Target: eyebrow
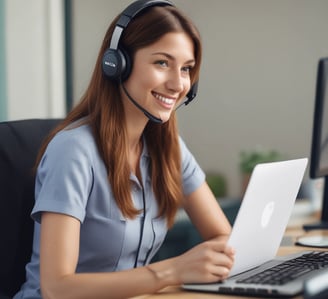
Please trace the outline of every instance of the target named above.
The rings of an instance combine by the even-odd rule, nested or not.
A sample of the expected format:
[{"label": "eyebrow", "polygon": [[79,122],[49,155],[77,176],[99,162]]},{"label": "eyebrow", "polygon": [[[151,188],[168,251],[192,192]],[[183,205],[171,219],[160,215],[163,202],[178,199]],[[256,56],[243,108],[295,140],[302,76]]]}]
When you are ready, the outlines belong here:
[{"label": "eyebrow", "polygon": [[[175,57],[165,52],[156,52],[151,54],[154,56],[157,55],[161,55],[166,57],[171,60],[176,60]],[[191,59],[187,61],[186,60],[185,64],[195,63],[195,59]]]}]

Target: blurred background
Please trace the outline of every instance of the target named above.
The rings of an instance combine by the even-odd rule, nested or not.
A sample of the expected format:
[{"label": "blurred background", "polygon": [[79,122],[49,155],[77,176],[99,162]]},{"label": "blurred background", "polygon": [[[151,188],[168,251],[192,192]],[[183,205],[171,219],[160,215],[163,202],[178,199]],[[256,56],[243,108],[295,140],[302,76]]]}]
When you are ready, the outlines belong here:
[{"label": "blurred background", "polygon": [[[270,157],[276,159],[306,157],[310,156],[317,65],[319,58],[328,56],[328,0],[174,0],[175,4],[191,17],[198,27],[202,35],[204,54],[198,96],[192,104],[178,110],[180,133],[206,173],[220,174],[224,181],[224,196],[237,197],[241,195],[243,188],[243,174],[246,170],[245,164]],[[89,81],[103,36],[113,18],[132,1],[124,0],[0,0],[0,120],[9,120],[31,118],[64,117],[67,111],[79,100]]]}]

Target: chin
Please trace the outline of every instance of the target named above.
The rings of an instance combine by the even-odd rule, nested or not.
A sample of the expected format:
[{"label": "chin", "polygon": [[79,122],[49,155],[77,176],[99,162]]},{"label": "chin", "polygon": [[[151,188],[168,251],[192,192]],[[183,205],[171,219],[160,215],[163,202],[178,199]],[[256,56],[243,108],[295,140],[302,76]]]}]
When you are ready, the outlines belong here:
[{"label": "chin", "polygon": [[161,119],[163,123],[165,123],[170,119],[171,115],[171,114],[168,115],[166,114],[162,115],[160,115],[160,119]]}]

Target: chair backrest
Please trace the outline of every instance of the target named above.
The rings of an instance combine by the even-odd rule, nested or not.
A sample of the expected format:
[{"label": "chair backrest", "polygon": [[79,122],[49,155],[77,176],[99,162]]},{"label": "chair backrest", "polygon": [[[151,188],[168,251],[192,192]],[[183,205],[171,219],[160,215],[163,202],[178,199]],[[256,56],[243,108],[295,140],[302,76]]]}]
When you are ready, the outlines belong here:
[{"label": "chair backrest", "polygon": [[30,259],[32,250],[33,228],[33,222],[30,216],[30,213],[34,203],[34,182],[35,176],[33,172],[33,168],[37,153],[44,138],[58,123],[60,119],[29,119],[25,120],[0,122],[0,294],[12,296],[17,292],[22,284],[25,280],[25,265]]}]

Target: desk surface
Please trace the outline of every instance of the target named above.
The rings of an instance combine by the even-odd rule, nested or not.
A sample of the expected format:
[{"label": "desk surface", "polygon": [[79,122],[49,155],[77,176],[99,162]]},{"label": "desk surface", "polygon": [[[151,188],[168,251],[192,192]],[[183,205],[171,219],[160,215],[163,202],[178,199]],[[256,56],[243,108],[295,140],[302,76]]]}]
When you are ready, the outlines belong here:
[{"label": "desk surface", "polygon": [[[296,215],[296,217],[292,215],[288,226],[285,233],[283,244],[278,251],[278,255],[285,255],[297,252],[309,250],[321,250],[308,247],[294,246],[295,242],[297,238],[306,235],[310,235],[317,234],[328,235],[328,231],[311,231],[307,233],[301,228],[302,224],[314,222],[318,217],[318,215]],[[254,297],[223,295],[213,294],[209,293],[193,292],[184,291],[179,287],[168,287],[155,294],[145,295],[135,297],[132,299],[172,299],[176,298],[183,299],[212,299],[216,298],[237,299],[249,299]],[[294,297],[294,299],[303,299],[302,295],[297,297]]]},{"label": "desk surface", "polygon": [[[134,299],[171,299],[175,298],[184,299],[211,299],[215,298],[238,299],[242,298],[244,299],[251,298],[255,298],[253,297],[238,296],[226,295],[222,295],[207,293],[195,292],[191,292],[185,291],[178,287],[168,287],[159,292],[159,293],[134,297]],[[308,248],[295,246],[284,246],[279,249],[279,255],[283,255],[293,253],[299,251],[309,250]],[[302,299],[302,295],[297,297],[293,297],[296,299]]]}]

